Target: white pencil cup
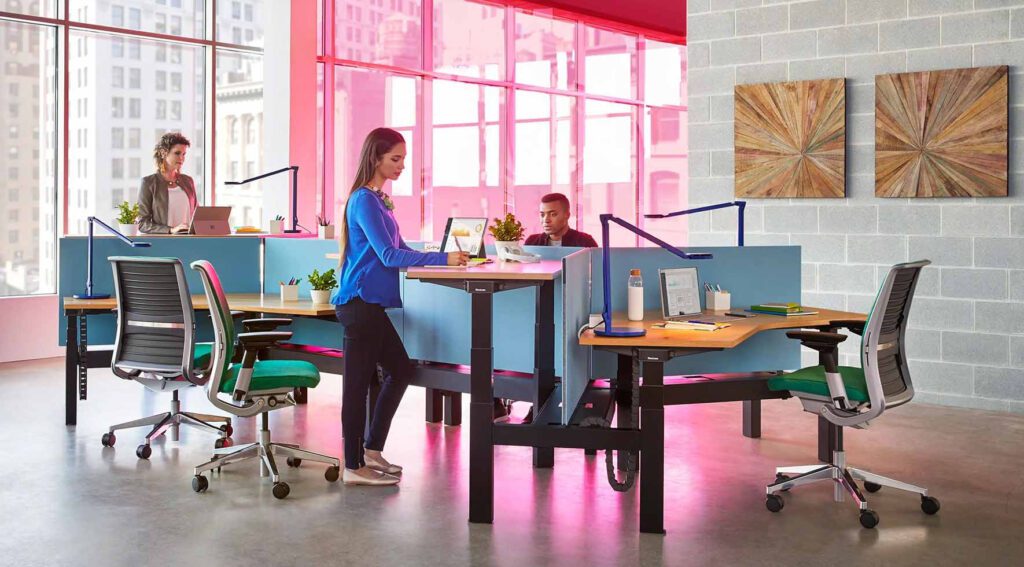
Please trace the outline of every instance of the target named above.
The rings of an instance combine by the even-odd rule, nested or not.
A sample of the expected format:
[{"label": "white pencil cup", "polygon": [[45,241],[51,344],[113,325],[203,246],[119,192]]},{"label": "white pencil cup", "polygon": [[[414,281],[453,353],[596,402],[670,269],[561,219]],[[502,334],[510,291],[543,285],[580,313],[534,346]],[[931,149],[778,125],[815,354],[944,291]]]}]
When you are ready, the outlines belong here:
[{"label": "white pencil cup", "polygon": [[298,301],[298,290],[299,286],[296,284],[292,285],[284,284],[280,284],[280,294],[282,302],[291,301]]},{"label": "white pencil cup", "polygon": [[706,291],[706,309],[717,311],[731,309],[731,297],[729,292],[723,291]]}]

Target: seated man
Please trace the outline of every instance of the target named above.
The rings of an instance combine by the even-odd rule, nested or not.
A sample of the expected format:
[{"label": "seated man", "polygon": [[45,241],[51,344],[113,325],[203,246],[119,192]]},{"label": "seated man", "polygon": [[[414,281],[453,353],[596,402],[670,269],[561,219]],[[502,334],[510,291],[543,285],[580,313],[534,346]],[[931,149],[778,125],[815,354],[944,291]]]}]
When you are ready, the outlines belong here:
[{"label": "seated man", "polygon": [[589,234],[575,230],[569,227],[570,211],[570,204],[568,198],[560,193],[551,193],[542,197],[540,207],[540,215],[543,233],[530,235],[525,242],[526,245],[553,246],[588,247],[597,247],[597,243]]},{"label": "seated man", "polygon": [[[570,206],[568,198],[560,193],[551,193],[542,197],[540,207],[540,215],[543,232],[529,236],[526,241],[525,245],[548,246],[597,247],[597,243],[589,234],[569,228]],[[494,413],[496,423],[508,421],[511,410],[511,402],[495,398]],[[533,411],[532,407],[524,418],[522,423],[528,423],[532,421]]]}]

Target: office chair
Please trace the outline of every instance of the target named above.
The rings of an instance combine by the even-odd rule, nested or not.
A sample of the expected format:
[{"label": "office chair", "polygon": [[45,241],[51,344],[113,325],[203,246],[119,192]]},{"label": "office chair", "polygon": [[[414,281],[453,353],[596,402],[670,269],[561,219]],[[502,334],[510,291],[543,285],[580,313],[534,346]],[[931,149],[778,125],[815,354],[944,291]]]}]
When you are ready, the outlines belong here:
[{"label": "office chair", "polygon": [[101,440],[104,446],[114,446],[116,440],[115,431],[130,428],[152,426],[143,443],[135,450],[138,458],[147,459],[151,456],[151,442],[169,430],[171,439],[177,441],[179,426],[183,424],[220,435],[219,444],[232,434],[231,417],[181,411],[178,391],[184,388],[204,385],[207,380],[207,368],[210,358],[211,344],[195,344],[195,323],[191,299],[180,260],[172,258],[128,257],[111,257],[117,308],[116,338],[111,365],[113,373],[120,378],[137,381],[150,390],[172,393],[171,411],[111,426]]},{"label": "office chair", "polygon": [[[256,360],[258,351],[290,338],[293,333],[274,330],[279,326],[290,324],[291,320],[286,318],[248,320],[244,323],[248,332],[236,334],[233,319],[216,271],[208,261],[200,260],[190,264],[199,273],[203,282],[214,326],[215,338],[212,354],[210,379],[207,384],[208,397],[215,406],[238,417],[261,416],[261,426],[258,442],[229,447],[215,447],[212,460],[195,467],[192,488],[197,492],[205,492],[210,484],[202,473],[230,464],[256,459],[260,461],[260,475],[271,478],[274,497],[284,499],[290,491],[288,484],[280,480],[274,456],[284,454],[290,467],[298,467],[303,459],[328,464],[325,477],[330,483],[339,480],[340,459],[304,450],[293,444],[271,443],[268,414],[273,410],[295,405],[292,393],[296,388],[315,388],[321,379],[317,368],[309,362],[288,360]],[[242,363],[232,363],[236,340],[243,350]],[[230,395],[230,401],[221,398],[221,394]]]},{"label": "office chair", "polygon": [[[930,260],[893,265],[881,287],[866,321],[832,321],[826,330],[786,332],[788,337],[800,340],[802,344],[819,352],[821,364],[768,379],[769,388],[775,391],[788,391],[800,400],[805,411],[824,417],[834,426],[830,428],[835,449],[828,464],[777,468],[775,482],[767,486],[766,507],[773,512],[781,512],[784,503],[779,493],[795,487],[822,481],[834,481],[834,500],[841,503],[847,490],[859,508],[861,526],[871,529],[878,525],[879,515],[870,508],[856,481],[863,481],[867,492],[876,492],[884,486],[920,494],[922,511],[931,516],[939,511],[940,503],[923,488],[847,466],[842,443],[842,427],[864,428],[886,411],[909,402],[914,393],[905,353],[905,333],[911,302],[920,271]],[[860,350],[861,368],[838,366],[838,345],[848,337],[833,331],[846,328],[862,337]]]}]

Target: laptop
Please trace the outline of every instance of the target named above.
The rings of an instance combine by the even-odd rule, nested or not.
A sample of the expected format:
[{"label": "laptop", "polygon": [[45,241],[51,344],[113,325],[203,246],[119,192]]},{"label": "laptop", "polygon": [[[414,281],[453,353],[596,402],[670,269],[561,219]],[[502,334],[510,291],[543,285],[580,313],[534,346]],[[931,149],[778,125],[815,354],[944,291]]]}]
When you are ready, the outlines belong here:
[{"label": "laptop", "polygon": [[449,217],[441,243],[440,251],[446,253],[456,251],[461,251],[469,253],[470,257],[486,258],[486,253],[484,245],[484,237],[488,221],[487,217]]},{"label": "laptop", "polygon": [[720,315],[706,315],[702,313],[700,298],[701,288],[696,267],[659,269],[659,280],[662,315],[663,321],[699,321],[705,323],[713,323],[734,321],[738,318]]},{"label": "laptop", "polygon": [[226,236],[231,234],[229,219],[232,207],[230,206],[198,206],[195,210],[190,225],[190,234],[209,236]]}]

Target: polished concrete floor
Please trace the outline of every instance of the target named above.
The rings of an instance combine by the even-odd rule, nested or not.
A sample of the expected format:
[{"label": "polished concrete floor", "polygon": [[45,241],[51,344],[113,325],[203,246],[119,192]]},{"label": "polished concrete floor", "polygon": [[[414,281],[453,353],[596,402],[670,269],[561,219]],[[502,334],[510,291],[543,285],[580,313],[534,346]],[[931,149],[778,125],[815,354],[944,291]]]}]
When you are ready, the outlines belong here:
[{"label": "polished concrete floor", "polygon": [[[407,471],[399,488],[348,487],[324,481],[322,466],[312,464],[282,471],[292,490],[287,500],[277,501],[253,463],[212,476],[209,492],[197,495],[190,489],[191,467],[207,459],[212,437],[185,428],[179,442],[160,441],[147,462],[134,456],[143,430],[119,432],[116,448],[102,448],[100,438],[110,424],[165,410],[171,396],[150,394],[102,369],[90,371],[89,401],[80,403],[78,427],[63,426],[63,362],[58,359],[0,365],[0,565],[35,565],[413,565],[743,565],[1018,564],[1024,551],[1024,416],[912,404],[890,412],[869,430],[846,433],[850,464],[928,487],[942,501],[942,511],[932,518],[921,513],[916,496],[885,490],[869,499],[882,518],[877,530],[861,529],[852,503],[832,503],[830,486],[803,487],[787,495],[785,510],[773,515],[764,508],[764,487],[776,465],[814,463],[816,421],[792,400],[765,403],[763,437],[757,441],[741,437],[739,404],[667,409],[666,536],[638,534],[638,492],[616,493],[606,483],[603,454],[591,458],[576,450],[558,450],[553,470],[532,470],[529,449],[506,447],[496,449],[496,501],[494,525],[468,524],[468,429],[423,424],[423,390],[410,389],[395,421],[385,454]],[[271,426],[275,440],[300,442],[306,448],[340,455],[340,377],[327,375],[306,406],[274,412]],[[200,391],[194,388],[184,397],[184,408],[202,412],[211,409]],[[235,420],[235,442],[253,440],[255,420]]]}]

